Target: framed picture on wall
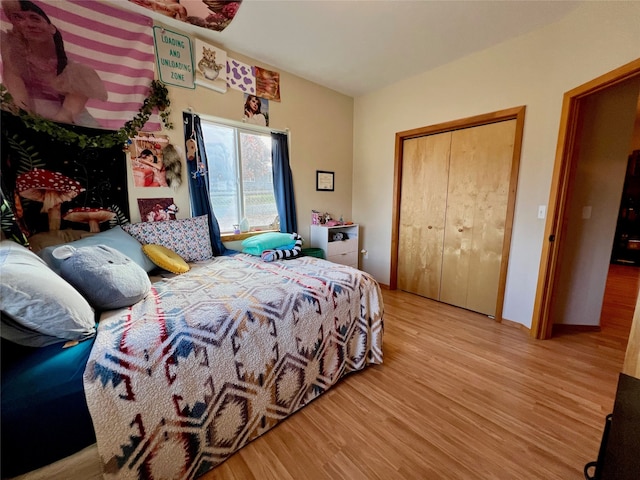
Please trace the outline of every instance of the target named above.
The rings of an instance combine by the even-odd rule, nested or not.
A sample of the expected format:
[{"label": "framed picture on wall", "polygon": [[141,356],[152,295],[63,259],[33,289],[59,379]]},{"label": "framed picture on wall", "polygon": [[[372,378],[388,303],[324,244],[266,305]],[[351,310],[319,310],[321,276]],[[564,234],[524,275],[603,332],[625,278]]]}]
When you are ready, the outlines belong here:
[{"label": "framed picture on wall", "polygon": [[321,171],[317,170],[316,173],[316,191],[334,191],[334,172],[326,171]]}]

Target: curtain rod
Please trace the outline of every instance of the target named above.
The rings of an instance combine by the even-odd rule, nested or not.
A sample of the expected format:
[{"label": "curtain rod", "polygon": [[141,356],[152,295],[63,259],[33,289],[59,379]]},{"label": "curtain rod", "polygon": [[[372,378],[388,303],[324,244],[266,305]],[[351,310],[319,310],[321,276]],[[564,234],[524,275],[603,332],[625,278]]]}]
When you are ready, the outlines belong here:
[{"label": "curtain rod", "polygon": [[276,133],[289,134],[290,132],[289,128],[282,130],[269,127],[265,127],[258,125],[249,124],[245,122],[232,120],[220,117],[218,117],[206,114],[201,114],[196,112],[190,106],[182,112],[192,115],[197,115],[203,120],[220,123],[232,126],[238,128],[242,128],[262,133]]}]

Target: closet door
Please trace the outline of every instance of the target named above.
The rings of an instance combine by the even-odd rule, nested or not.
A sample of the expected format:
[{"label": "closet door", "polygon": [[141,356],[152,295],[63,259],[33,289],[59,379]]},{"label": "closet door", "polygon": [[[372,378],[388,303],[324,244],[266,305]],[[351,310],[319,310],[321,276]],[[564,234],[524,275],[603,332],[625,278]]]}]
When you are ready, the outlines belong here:
[{"label": "closet door", "polygon": [[489,315],[495,315],[509,195],[509,187],[515,138],[516,120],[509,120],[453,131],[451,143],[450,165],[440,297],[441,301]]},{"label": "closet door", "polygon": [[439,299],[446,204],[451,132],[407,139],[403,143],[403,160],[398,255],[398,287],[403,290],[433,299]]}]

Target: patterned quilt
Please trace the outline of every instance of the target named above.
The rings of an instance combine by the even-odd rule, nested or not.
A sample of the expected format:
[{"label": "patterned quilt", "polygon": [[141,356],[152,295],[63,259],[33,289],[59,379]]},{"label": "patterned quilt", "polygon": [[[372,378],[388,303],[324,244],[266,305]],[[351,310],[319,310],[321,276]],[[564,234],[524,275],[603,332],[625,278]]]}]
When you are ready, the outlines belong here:
[{"label": "patterned quilt", "polygon": [[348,373],[382,361],[383,305],[379,285],[365,272],[312,257],[267,263],[256,257],[240,254],[193,265],[189,272],[156,282],[147,298],[129,308],[107,312],[100,320],[97,338],[84,374],[85,394],[94,425],[105,478],[189,479],[198,477],[326,391]]}]

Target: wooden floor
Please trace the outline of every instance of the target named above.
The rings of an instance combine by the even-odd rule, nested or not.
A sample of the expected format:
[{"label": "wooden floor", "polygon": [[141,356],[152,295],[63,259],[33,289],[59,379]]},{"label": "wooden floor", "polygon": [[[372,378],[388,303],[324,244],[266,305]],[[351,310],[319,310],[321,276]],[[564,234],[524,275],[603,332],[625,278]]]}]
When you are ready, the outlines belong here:
[{"label": "wooden floor", "polygon": [[640,280],[640,267],[612,266],[605,298],[601,332],[564,333],[546,341],[533,341],[523,329],[496,323],[486,317],[399,291],[384,291],[385,309],[384,364],[349,376],[331,390],[204,476],[204,480],[437,479],[583,479],[583,464],[596,459],[606,415],[611,412]]},{"label": "wooden floor", "polygon": [[[200,480],[375,480],[441,479],[582,480],[584,464],[597,458],[605,416],[611,412],[640,281],[640,267],[612,266],[607,284],[600,332],[563,333],[545,341],[533,341],[524,329],[497,323],[487,317],[399,291],[383,291],[385,304],[384,364],[348,376],[332,389],[258,439],[250,443],[218,467],[202,476]],[[96,446],[91,446],[76,457],[73,465],[61,462],[19,478],[27,480],[100,479]]]}]

